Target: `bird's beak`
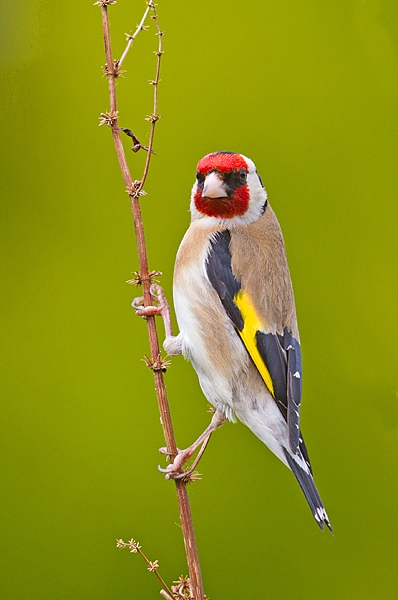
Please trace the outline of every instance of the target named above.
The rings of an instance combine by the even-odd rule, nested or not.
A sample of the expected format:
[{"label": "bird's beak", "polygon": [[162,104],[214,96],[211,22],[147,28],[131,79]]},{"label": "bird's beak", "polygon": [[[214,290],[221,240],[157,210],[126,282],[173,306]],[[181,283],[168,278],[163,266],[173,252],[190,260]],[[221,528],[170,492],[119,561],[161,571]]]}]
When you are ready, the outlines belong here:
[{"label": "bird's beak", "polygon": [[228,197],[228,195],[225,188],[225,184],[221,177],[214,171],[208,175],[205,179],[202,195],[204,197],[211,198],[215,198]]}]

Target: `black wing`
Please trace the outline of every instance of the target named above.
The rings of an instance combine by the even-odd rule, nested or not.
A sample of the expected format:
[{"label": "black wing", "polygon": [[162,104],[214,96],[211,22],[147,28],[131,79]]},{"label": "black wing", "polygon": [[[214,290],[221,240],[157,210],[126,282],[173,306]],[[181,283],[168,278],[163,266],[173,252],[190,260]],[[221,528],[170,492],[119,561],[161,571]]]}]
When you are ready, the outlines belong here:
[{"label": "black wing", "polygon": [[233,323],[255,365],[276,402],[282,414],[288,425],[289,442],[292,452],[297,453],[302,450],[305,460],[309,463],[308,456],[301,436],[299,424],[299,411],[301,399],[302,383],[301,356],[300,344],[286,327],[282,335],[266,333],[255,310],[253,299],[249,298],[234,275],[231,267],[230,233],[227,229],[214,236],[211,242],[206,264],[208,279],[217,293],[226,312]]}]

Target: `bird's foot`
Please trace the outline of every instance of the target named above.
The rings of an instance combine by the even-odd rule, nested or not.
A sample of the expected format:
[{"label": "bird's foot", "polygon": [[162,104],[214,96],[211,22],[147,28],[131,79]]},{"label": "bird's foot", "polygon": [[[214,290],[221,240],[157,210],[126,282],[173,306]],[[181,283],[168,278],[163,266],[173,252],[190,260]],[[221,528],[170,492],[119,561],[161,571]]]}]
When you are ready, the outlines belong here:
[{"label": "bird's foot", "polygon": [[[207,428],[191,446],[184,450],[179,450],[172,463],[165,468],[158,467],[159,471],[166,473],[166,479],[181,479],[188,478],[193,472],[200,460],[206,448],[212,433],[227,421],[224,412],[218,408],[213,415],[211,422]],[[186,471],[182,471],[182,469],[185,464],[192,456],[199,447],[200,449],[194,461]],[[167,454],[171,455],[164,447],[160,450],[163,454]]]},{"label": "bird's foot", "polygon": [[[157,467],[160,472],[166,473],[166,479],[173,479],[175,480],[188,478],[193,472],[200,460],[205,450],[211,435],[211,432],[204,439],[199,437],[199,444],[198,440],[191,446],[184,450],[177,449],[178,453],[175,457],[173,462],[165,468]],[[183,472],[182,469],[186,463],[192,456],[199,446],[202,443],[201,447],[195,459],[190,467]],[[159,450],[162,454],[171,455],[167,448],[161,448]]]},{"label": "bird's foot", "polygon": [[134,298],[132,305],[135,310],[137,315],[142,317],[153,316],[164,316],[166,312],[170,312],[170,309],[164,294],[162,287],[157,284],[151,284],[150,289],[151,298],[153,302],[157,303],[156,305],[144,306],[144,296]]},{"label": "bird's foot", "polygon": [[[160,472],[166,473],[166,479],[181,479],[185,477],[191,473],[194,467],[192,467],[186,471],[182,471],[182,469],[185,464],[190,458],[194,451],[190,448],[183,450],[179,450],[172,463],[165,468],[157,467]],[[170,455],[166,448],[161,448],[160,451],[161,453]]]},{"label": "bird's foot", "polygon": [[[132,305],[135,310],[137,315],[146,318],[152,316],[160,316],[163,318],[166,336],[166,339],[174,339],[172,329],[170,308],[164,294],[163,288],[160,285],[153,283],[150,288],[151,299],[154,304],[147,306],[144,305],[144,297],[138,297],[133,300]],[[179,352],[175,352],[177,355],[181,350]]]}]

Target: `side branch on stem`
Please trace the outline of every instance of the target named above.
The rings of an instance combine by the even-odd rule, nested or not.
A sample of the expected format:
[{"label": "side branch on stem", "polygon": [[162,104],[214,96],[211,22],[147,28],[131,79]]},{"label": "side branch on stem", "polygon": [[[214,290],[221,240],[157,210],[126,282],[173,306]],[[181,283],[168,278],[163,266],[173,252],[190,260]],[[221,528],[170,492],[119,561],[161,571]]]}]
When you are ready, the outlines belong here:
[{"label": "side branch on stem", "polygon": [[124,61],[131,47],[133,42],[137,36],[140,31],[148,29],[144,24],[146,19],[149,12],[152,7],[152,2],[149,2],[142,18],[134,33],[135,34],[125,34],[128,41],[127,45],[121,57],[118,62],[118,66],[120,67]]},{"label": "side branch on stem", "polygon": [[[101,6],[106,62],[106,73],[109,87],[110,109],[107,113],[102,113],[102,123],[108,125],[111,129],[117,156],[122,175],[130,200],[136,239],[139,264],[139,278],[143,288],[144,306],[152,306],[152,298],[150,289],[152,273],[149,272],[146,246],[143,223],[139,201],[140,196],[145,194],[143,187],[147,177],[151,160],[156,122],[161,118],[158,112],[158,89],[161,60],[163,53],[162,44],[163,32],[160,28],[155,4],[153,0],[149,0],[143,16],[134,34],[128,37],[128,44],[119,61],[114,61],[112,55],[108,11],[108,6],[116,2],[112,0],[100,0],[94,4]],[[133,181],[128,166],[119,130],[115,80],[130,48],[139,31],[143,30],[145,20],[150,10],[156,27],[158,39],[157,62],[155,79],[150,82],[154,87],[154,98],[153,113],[146,118],[151,124],[147,155],[143,174],[140,180]],[[190,579],[191,591],[195,600],[204,600],[203,586],[190,506],[186,486],[184,479],[175,481]],[[162,369],[153,369],[155,386],[167,450],[172,460],[177,454],[177,449],[171,419]],[[147,321],[151,355],[150,364],[154,363],[160,355],[159,344],[154,316],[147,316]]]}]

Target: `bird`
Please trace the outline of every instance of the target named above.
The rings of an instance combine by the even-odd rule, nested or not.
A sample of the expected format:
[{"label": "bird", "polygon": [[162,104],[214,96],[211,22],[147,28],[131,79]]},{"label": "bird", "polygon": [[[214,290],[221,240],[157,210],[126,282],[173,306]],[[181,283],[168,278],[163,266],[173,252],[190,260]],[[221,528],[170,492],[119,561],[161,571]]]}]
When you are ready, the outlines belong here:
[{"label": "bird", "polygon": [[168,479],[183,477],[182,467],[202,444],[197,460],[202,454],[212,432],[227,421],[241,421],[294,473],[319,528],[323,530],[325,525],[333,533],[332,527],[314,481],[310,461],[300,426],[300,407],[302,392],[302,362],[294,296],[282,232],[260,177],[252,160],[241,154],[227,151],[217,151],[204,156],[198,163],[190,201],[191,222],[178,250],[175,263],[173,285],[174,306],[179,329],[178,335],[173,336],[168,305],[161,288],[155,285],[151,292],[161,308],[141,309],[140,315],[161,314],[165,319],[166,338],[162,346],[170,357],[181,354],[190,361],[197,373],[202,391],[215,410],[209,426],[189,448],[181,451],[164,470]]}]

